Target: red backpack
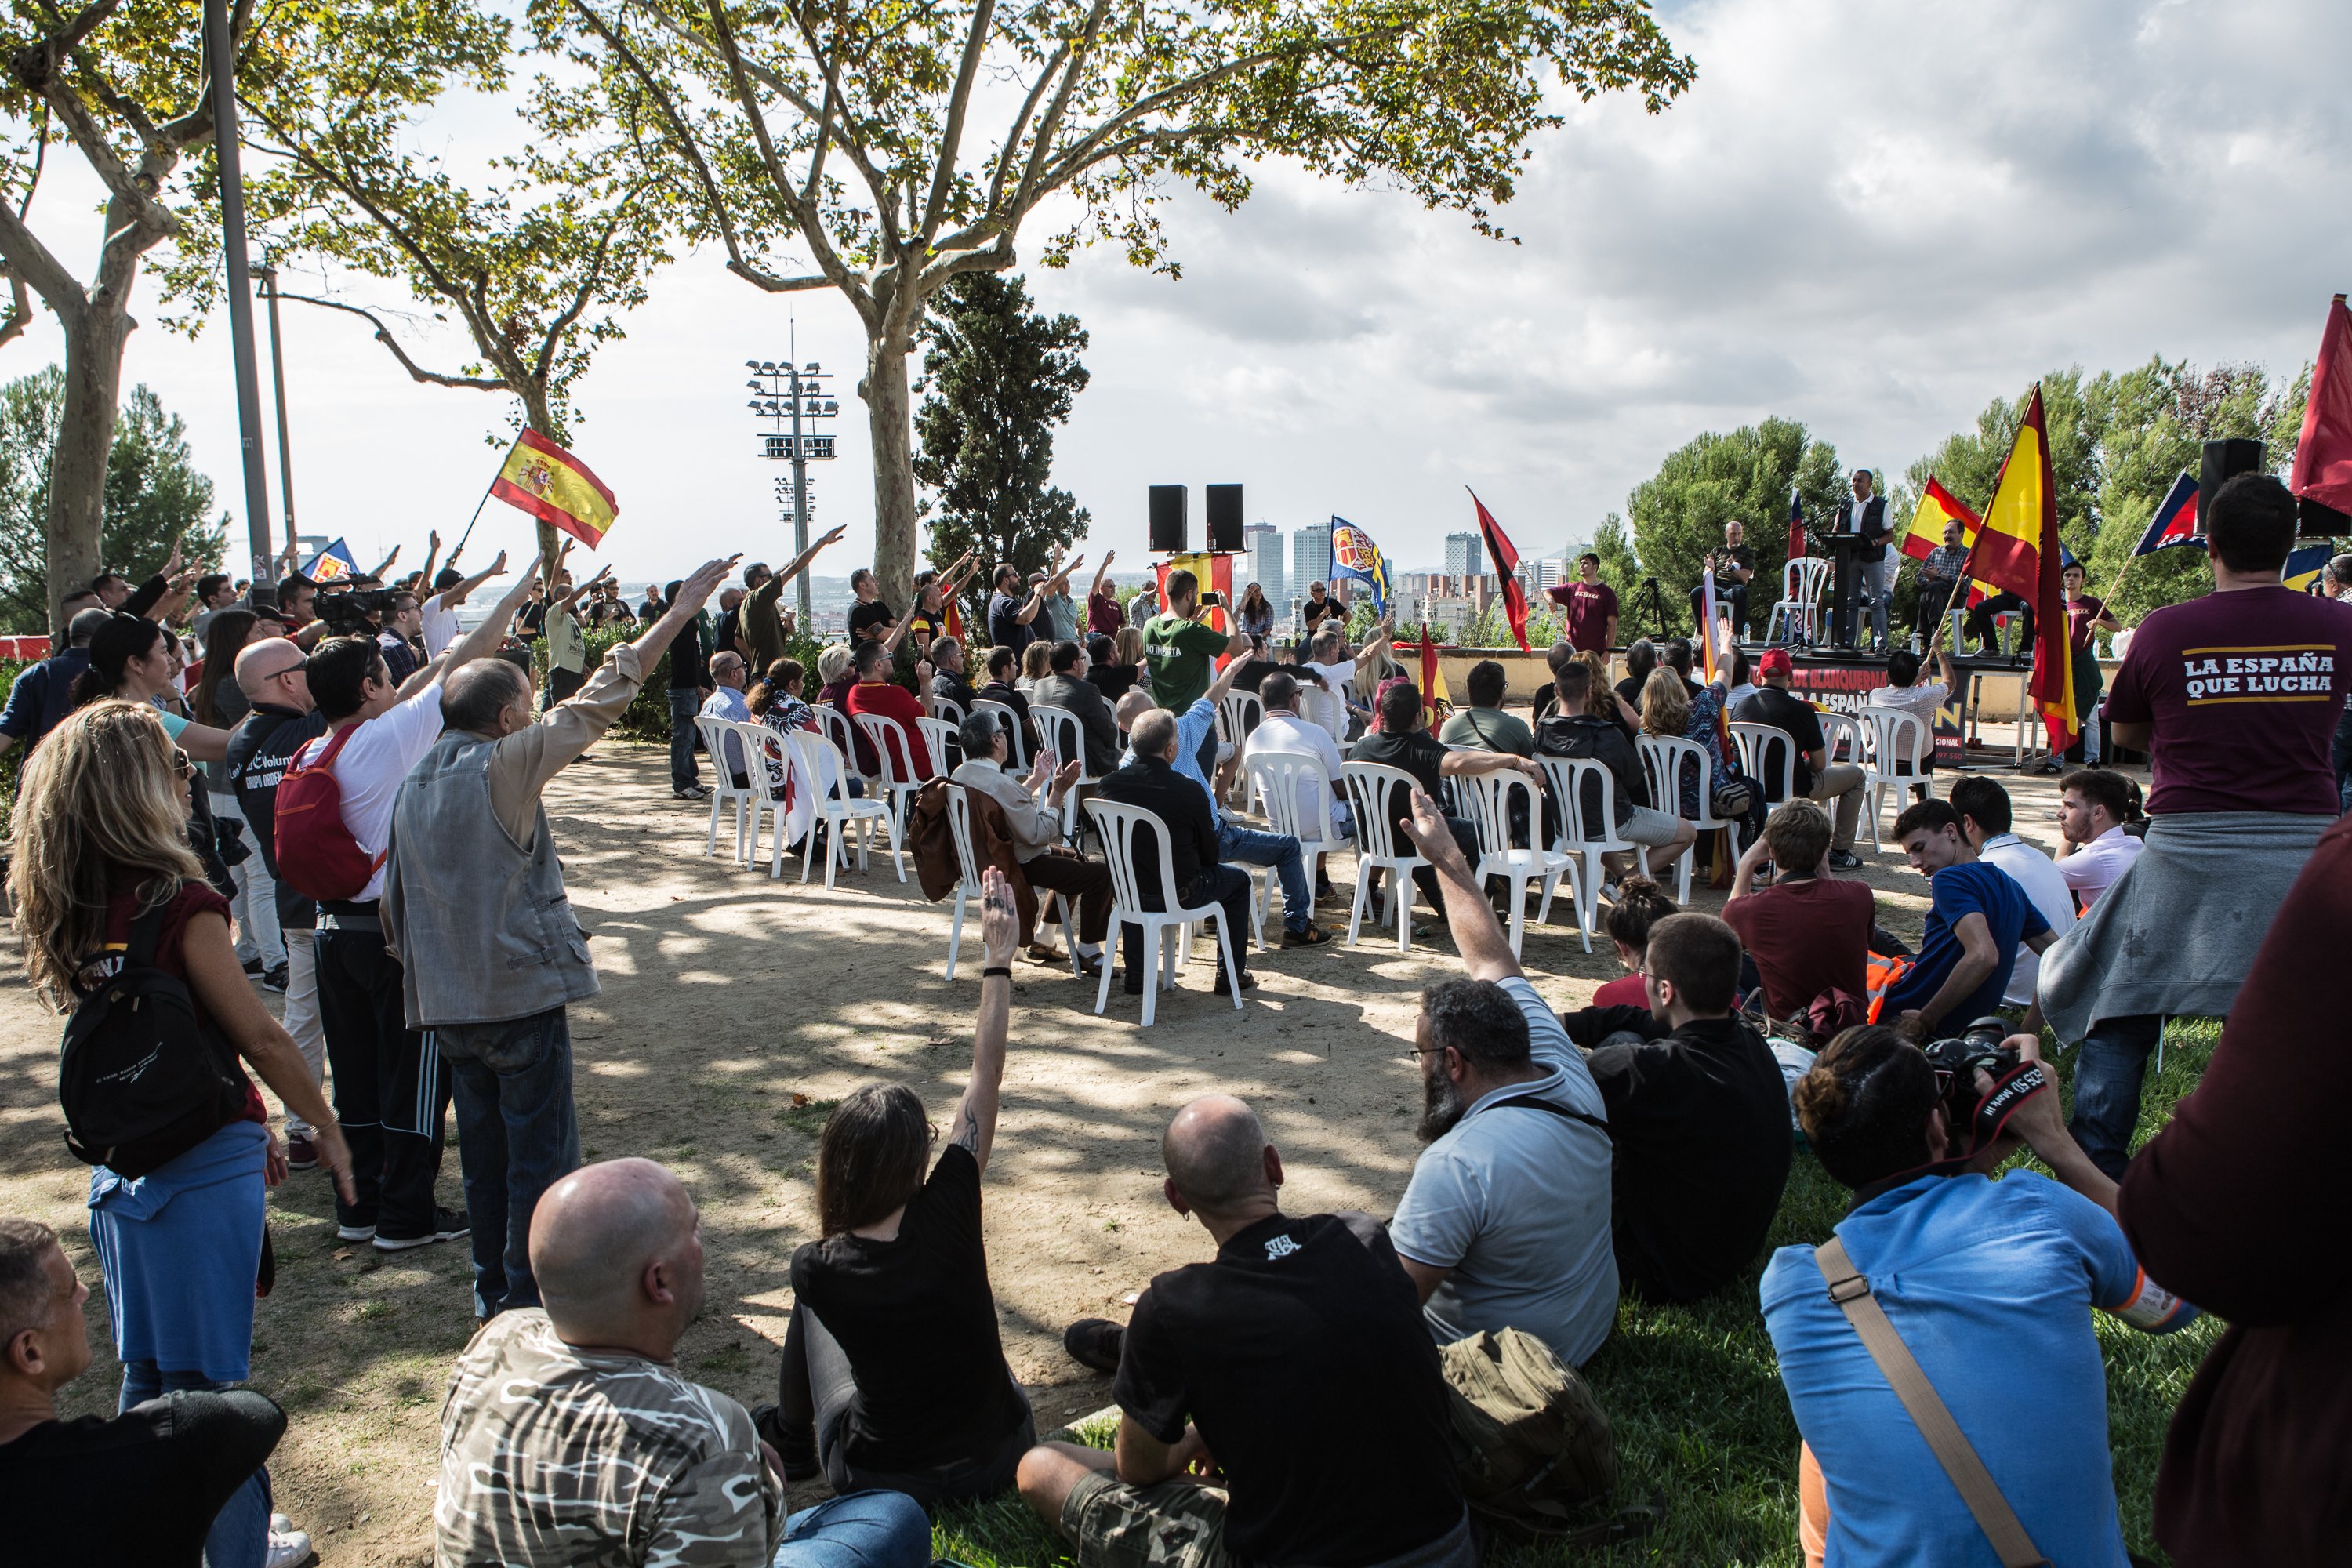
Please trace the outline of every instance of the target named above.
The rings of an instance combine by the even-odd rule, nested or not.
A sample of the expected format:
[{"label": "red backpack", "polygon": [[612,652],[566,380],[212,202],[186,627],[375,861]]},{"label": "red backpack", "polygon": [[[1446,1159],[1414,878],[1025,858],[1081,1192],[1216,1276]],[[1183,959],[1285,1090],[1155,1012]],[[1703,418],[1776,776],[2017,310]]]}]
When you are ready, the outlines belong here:
[{"label": "red backpack", "polygon": [[332,771],[333,760],[359,726],[352,724],[333,735],[313,763],[287,768],[276,795],[274,837],[280,878],[303,895],[318,900],[346,901],[358,897],[385,858],[383,853],[370,857],[358,844],[342,819],[341,786]]}]

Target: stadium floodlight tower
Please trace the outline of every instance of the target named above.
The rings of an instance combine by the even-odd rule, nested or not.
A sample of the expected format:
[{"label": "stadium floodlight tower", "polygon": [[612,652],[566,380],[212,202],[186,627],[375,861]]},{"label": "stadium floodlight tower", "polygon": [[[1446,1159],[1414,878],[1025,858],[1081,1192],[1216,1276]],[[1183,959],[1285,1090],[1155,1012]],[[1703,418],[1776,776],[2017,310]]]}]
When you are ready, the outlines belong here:
[{"label": "stadium floodlight tower", "polygon": [[[838,416],[838,403],[824,387],[830,378],[814,361],[799,366],[789,357],[782,363],[746,360],[751,377],[746,384],[754,395],[748,404],[754,416],[768,422],[762,439],[762,456],[772,460],[789,461],[792,470],[787,496],[784,481],[779,480],[779,500],[791,504],[797,553],[807,550],[812,506],[806,464],[835,458],[835,436],[816,431],[816,422]],[[804,628],[812,624],[810,574],[803,572],[796,580],[799,622]]]}]

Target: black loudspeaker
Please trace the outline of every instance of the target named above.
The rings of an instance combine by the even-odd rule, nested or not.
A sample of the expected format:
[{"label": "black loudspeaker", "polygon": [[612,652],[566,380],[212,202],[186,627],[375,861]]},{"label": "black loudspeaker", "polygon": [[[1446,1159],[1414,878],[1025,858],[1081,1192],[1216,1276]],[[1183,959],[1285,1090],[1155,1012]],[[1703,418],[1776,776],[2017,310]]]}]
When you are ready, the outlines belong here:
[{"label": "black loudspeaker", "polygon": [[1213,484],[1205,487],[1205,504],[1209,550],[1217,552],[1240,552],[1245,548],[1244,513],[1243,485],[1237,484]]},{"label": "black loudspeaker", "polygon": [[1181,485],[1156,485],[1149,487],[1149,548],[1154,552],[1182,552],[1186,551],[1188,497],[1187,487]]},{"label": "black loudspeaker", "polygon": [[2261,440],[2236,438],[2209,440],[2203,444],[2199,494],[2201,518],[2203,507],[2209,506],[2227,479],[2243,472],[2263,471],[2265,447]]},{"label": "black loudspeaker", "polygon": [[2299,537],[2309,539],[2339,539],[2352,536],[2352,517],[2305,496],[2297,500]]}]

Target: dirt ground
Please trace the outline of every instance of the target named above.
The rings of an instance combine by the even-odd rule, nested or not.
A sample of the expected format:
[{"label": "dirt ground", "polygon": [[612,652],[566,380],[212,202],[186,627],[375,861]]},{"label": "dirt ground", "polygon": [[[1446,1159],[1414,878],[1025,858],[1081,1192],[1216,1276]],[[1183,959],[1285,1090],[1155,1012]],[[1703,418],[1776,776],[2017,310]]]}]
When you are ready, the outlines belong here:
[{"label": "dirt ground", "polygon": [[[703,853],[708,812],[671,798],[661,750],[607,742],[552,784],[546,803],[604,985],[602,997],[572,1010],[577,1102],[587,1157],[652,1156],[677,1171],[699,1204],[708,1251],[708,1305],[679,1351],[687,1373],[750,1404],[773,1399],[793,1249],[812,1237],[814,1139],[828,1103],[861,1082],[895,1079],[915,1087],[944,1126],[968,1074],[980,956],[975,911],[955,984],[943,980],[948,912],[894,878],[886,855],[831,891],[782,879]],[[1095,984],[1019,963],[1003,1118],[988,1177],[989,1251],[1006,1351],[1046,1430],[1108,1402],[1108,1382],[1075,1366],[1058,1346],[1062,1326],[1078,1315],[1118,1315],[1156,1271],[1207,1256],[1206,1236],[1161,1202],[1156,1138],[1177,1105],[1211,1089],[1240,1093],[1257,1108],[1286,1159],[1290,1210],[1392,1209],[1415,1158],[1416,1070],[1407,1055],[1419,988],[1456,972],[1444,929],[1401,957],[1391,940],[1261,955],[1244,1013],[1213,996],[1206,943],[1149,1031],[1116,984],[1107,1016],[1093,1016]],[[272,1461],[279,1509],[310,1530],[328,1565],[429,1563],[438,1413],[449,1364],[471,1331],[468,1255],[462,1242],[390,1258],[334,1241],[327,1184],[320,1173],[297,1174],[270,1198],[278,1284],[258,1307],[252,1383],[289,1409],[290,1431]],[[58,1227],[86,1283],[99,1363],[68,1394],[68,1415],[111,1408],[117,1382],[84,1213],[88,1173],[63,1148],[53,1065],[60,1027],[26,989],[14,943],[0,944],[0,1212],[37,1216]],[[1583,952],[1563,892],[1551,927],[1528,926],[1524,963],[1547,998],[1571,1008],[1621,971],[1604,937]],[[1883,926],[1916,941],[1927,887],[1895,854],[1869,852]],[[2052,781],[2003,774],[2026,838],[2055,844]],[[444,1202],[461,1202],[454,1145],[441,1178]],[[1330,868],[1345,900],[1354,874],[1344,857]],[[1345,901],[1318,911],[1344,933]],[[1695,908],[1719,909],[1721,893],[1695,890]]]}]

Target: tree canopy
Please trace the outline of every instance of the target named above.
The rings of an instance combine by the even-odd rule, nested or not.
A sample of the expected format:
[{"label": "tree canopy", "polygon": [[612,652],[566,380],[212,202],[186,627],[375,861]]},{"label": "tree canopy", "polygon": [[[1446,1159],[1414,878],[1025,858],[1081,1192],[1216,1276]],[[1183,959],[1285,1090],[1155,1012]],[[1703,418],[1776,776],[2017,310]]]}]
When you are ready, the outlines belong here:
[{"label": "tree canopy", "polygon": [[[1846,492],[1834,447],[1811,437],[1801,422],[1772,417],[1728,433],[1706,432],[1665,458],[1656,476],[1634,488],[1627,502],[1641,572],[1659,579],[1669,628],[1679,635],[1691,630],[1687,590],[1697,582],[1707,552],[1722,544],[1725,524],[1738,520],[1747,529],[1746,543],[1756,552],[1756,586],[1750,588],[1750,615],[1758,624],[1777,592],[1787,554],[1787,523],[1792,490],[1801,498],[1808,518],[1833,506]],[[1628,633],[1634,627],[1629,585],[1610,576],[1614,546],[1605,523],[1594,551],[1603,558],[1603,578],[1619,589]]]}]

